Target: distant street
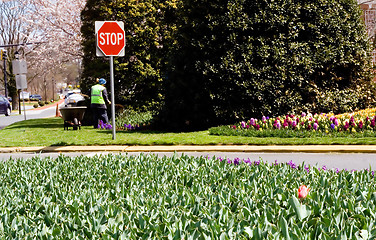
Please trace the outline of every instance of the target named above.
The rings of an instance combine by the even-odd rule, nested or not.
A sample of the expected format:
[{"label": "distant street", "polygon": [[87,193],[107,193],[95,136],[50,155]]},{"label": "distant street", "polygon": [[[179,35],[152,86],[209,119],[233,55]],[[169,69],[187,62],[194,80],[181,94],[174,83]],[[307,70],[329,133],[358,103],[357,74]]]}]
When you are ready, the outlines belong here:
[{"label": "distant street", "polygon": [[[50,107],[41,109],[32,109],[26,110],[26,119],[34,119],[45,118],[54,117],[56,114],[56,104],[51,104]],[[22,114],[21,115],[17,112],[12,112],[11,116],[0,115],[0,129],[1,129],[11,124],[19,121],[23,121],[25,119],[24,115],[23,106],[21,106],[22,110]]]}]

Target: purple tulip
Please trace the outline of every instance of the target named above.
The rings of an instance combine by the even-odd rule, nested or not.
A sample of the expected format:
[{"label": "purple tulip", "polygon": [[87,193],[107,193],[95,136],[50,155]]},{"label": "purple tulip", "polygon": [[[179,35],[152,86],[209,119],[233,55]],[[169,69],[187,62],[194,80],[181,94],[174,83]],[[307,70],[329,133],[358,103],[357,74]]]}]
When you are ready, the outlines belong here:
[{"label": "purple tulip", "polygon": [[313,125],[314,130],[317,130],[319,126],[318,125],[315,121],[315,123]]},{"label": "purple tulip", "polygon": [[297,167],[295,163],[294,164],[292,160],[291,159],[288,163],[288,166],[289,164],[291,168],[295,169]]},{"label": "purple tulip", "polygon": [[251,162],[250,158],[249,158],[245,160],[243,158],[243,162],[246,163],[250,164]]},{"label": "purple tulip", "polygon": [[276,123],[274,125],[275,128],[280,129],[281,127],[281,125],[279,121],[276,121]]}]

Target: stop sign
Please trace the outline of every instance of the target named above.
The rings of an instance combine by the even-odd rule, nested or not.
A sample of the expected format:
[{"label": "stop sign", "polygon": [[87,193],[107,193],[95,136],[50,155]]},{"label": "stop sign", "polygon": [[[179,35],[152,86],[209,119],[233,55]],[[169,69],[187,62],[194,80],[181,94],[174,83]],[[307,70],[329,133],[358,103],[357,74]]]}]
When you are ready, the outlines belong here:
[{"label": "stop sign", "polygon": [[124,56],[125,39],[124,24],[123,22],[109,21],[95,21],[96,34],[97,46],[101,52],[106,56]]}]

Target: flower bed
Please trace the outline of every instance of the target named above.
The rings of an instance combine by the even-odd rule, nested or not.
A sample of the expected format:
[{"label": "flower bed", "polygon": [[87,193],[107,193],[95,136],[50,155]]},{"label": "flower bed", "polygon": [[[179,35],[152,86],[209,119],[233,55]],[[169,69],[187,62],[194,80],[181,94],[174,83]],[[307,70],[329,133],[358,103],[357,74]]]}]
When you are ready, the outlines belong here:
[{"label": "flower bed", "polygon": [[8,160],[0,164],[1,202],[0,235],[6,239],[49,239],[54,237],[60,239],[204,239],[283,239],[355,239],[359,238],[372,239],[376,238],[376,229],[374,224],[376,220],[376,197],[375,184],[372,171],[341,171],[296,164],[292,162],[267,164],[260,160],[211,158],[201,157],[176,156],[159,158],[153,155],[128,156],[120,155],[111,155],[90,158],[84,157],[73,158],[60,156],[56,159],[43,158]]},{"label": "flower bed", "polygon": [[261,137],[266,136],[291,137],[305,137],[331,135],[336,136],[346,136],[350,134],[357,137],[372,136],[372,137],[376,136],[375,132],[376,118],[376,108],[351,113],[347,113],[338,115],[330,114],[319,114],[303,113],[300,115],[295,115],[291,114],[274,118],[270,118],[264,116],[260,119],[251,118],[250,120],[241,122],[237,124],[228,126],[222,126],[209,129],[210,133],[216,135],[237,135]]},{"label": "flower bed", "polygon": [[116,119],[116,130],[132,131],[136,130],[145,129],[149,126],[153,118],[154,112],[150,111],[136,111],[128,109],[122,112],[117,114]]}]

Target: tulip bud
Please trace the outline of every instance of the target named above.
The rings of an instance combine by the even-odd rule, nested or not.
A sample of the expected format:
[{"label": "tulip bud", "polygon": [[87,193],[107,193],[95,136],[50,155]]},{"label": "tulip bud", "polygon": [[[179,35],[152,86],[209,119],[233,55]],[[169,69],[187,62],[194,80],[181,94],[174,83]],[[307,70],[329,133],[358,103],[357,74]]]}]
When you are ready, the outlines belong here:
[{"label": "tulip bud", "polygon": [[310,189],[311,188],[308,188],[304,185],[303,185],[299,187],[298,192],[298,197],[299,199],[303,199],[307,197],[305,196],[307,196]]}]

